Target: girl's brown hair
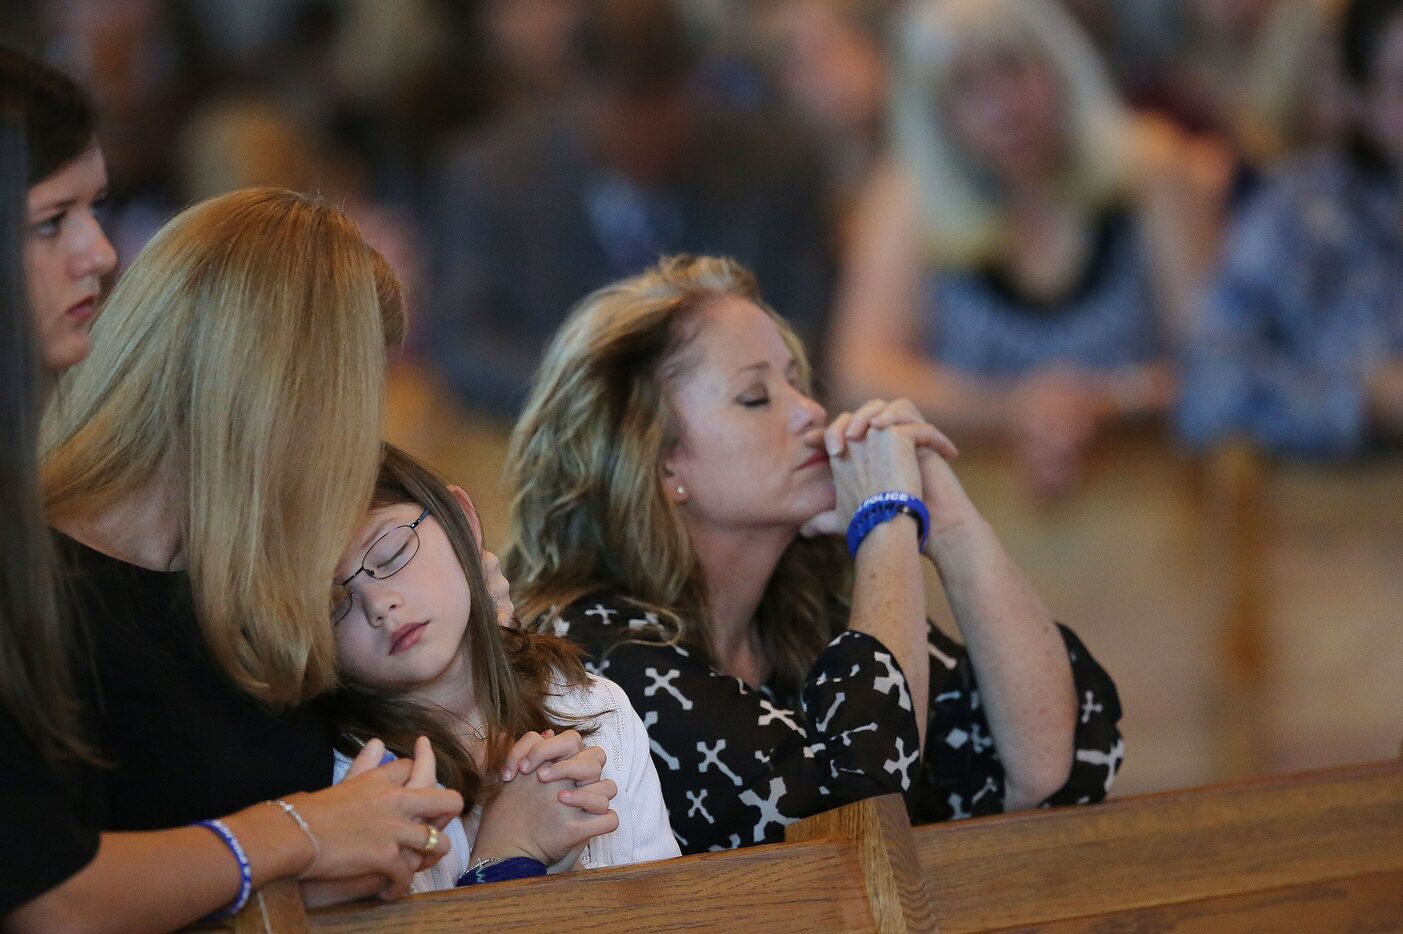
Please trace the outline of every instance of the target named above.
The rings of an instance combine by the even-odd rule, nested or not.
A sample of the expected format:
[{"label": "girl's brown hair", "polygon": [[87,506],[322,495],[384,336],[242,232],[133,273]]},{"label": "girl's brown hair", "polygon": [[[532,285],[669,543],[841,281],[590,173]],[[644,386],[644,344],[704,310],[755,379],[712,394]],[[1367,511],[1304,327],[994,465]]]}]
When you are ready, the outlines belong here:
[{"label": "girl's brown hair", "polygon": [[410,503],[426,508],[447,536],[468,583],[471,601],[462,647],[479,709],[487,750],[486,761],[477,764],[464,748],[453,726],[462,725],[450,711],[429,707],[399,692],[388,691],[345,680],[333,699],[335,717],[342,735],[337,747],[353,756],[364,741],[376,736],[398,755],[411,756],[416,736],[428,735],[436,750],[439,782],[462,793],[469,806],[484,793],[481,775],[499,772],[513,741],[529,731],[576,729],[586,735],[592,730],[572,722],[564,722],[549,709],[548,699],[566,689],[584,684],[588,676],[575,646],[554,636],[522,632],[499,625],[483,568],[481,550],[470,521],[443,478],[396,447],[386,443],[371,508]]},{"label": "girl's brown hair", "polygon": [[[811,376],[804,349],[791,328],[762,301],[754,276],[738,262],[727,258],[676,256],[641,274],[609,285],[583,299],[554,339],[537,374],[525,410],[512,435],[506,470],[512,490],[512,542],[504,558],[508,576],[519,585],[518,612],[529,626],[548,628],[555,612],[594,592],[607,592],[628,598],[668,623],[678,640],[706,647],[709,614],[699,565],[676,503],[665,494],[661,463],[680,437],[680,426],[668,402],[667,383],[684,368],[696,312],[717,296],[737,296],[753,303],[773,317],[798,366],[806,392]],[[841,625],[836,609],[851,572],[840,547],[828,539],[795,539],[770,580],[757,613],[761,641],[779,687],[797,689],[823,647]]]}]

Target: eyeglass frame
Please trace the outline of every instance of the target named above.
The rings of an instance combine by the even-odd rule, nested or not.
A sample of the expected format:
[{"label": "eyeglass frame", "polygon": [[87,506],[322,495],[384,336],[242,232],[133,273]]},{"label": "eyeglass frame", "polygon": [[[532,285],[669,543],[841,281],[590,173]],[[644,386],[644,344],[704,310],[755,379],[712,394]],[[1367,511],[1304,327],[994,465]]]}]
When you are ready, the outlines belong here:
[{"label": "eyeglass frame", "polygon": [[[397,525],[386,530],[367,547],[359,569],[340,582],[333,581],[335,586],[345,588],[348,596],[346,611],[339,615],[333,615],[332,626],[337,625],[348,616],[355,599],[355,592],[349,588],[350,582],[363,573],[372,580],[382,581],[394,576],[408,566],[417,555],[419,548],[419,539],[416,528],[430,515],[430,507],[424,507],[423,511],[412,523]],[[404,564],[388,574],[377,576],[366,564],[370,555],[381,542],[401,528],[409,529],[416,544],[414,552]]]}]

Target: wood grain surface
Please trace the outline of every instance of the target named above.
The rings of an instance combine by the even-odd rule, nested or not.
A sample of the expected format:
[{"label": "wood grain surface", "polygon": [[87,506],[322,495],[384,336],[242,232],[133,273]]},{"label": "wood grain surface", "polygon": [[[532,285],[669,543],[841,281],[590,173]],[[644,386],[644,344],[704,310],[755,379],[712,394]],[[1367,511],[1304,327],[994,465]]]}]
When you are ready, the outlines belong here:
[{"label": "wood grain surface", "polygon": [[783,844],[415,896],[390,904],[365,902],[302,913],[293,887],[267,893],[236,921],[236,931],[434,932],[505,928],[526,932],[602,926],[619,933],[675,930],[759,930],[778,932],[876,931],[1221,932],[1403,931],[1403,762],[1397,761],[1123,799],[1091,807],[1036,811],[910,829],[895,797],[861,802],[796,824]]},{"label": "wood grain surface", "polygon": [[558,931],[600,928],[615,934],[677,930],[751,930],[771,932],[870,931],[874,928],[854,845],[848,840],[773,845],[725,853],[699,855],[663,862],[572,873],[543,880],[523,880],[415,896],[390,904],[359,904],[310,912],[310,930],[357,934],[374,931],[412,931],[421,934],[467,930]]},{"label": "wood grain surface", "polygon": [[914,847],[914,839],[904,803],[900,795],[888,795],[866,800],[805,819],[787,828],[786,841],[826,839],[852,840],[856,844],[858,859],[876,930],[882,934],[913,934],[935,929],[935,919]]},{"label": "wood grain surface", "polygon": [[[915,845],[941,931],[985,931],[1063,920],[1403,871],[1403,762],[1390,762],[1119,800],[1092,807],[1029,812],[915,829]],[[1394,922],[1403,930],[1403,915]]]}]

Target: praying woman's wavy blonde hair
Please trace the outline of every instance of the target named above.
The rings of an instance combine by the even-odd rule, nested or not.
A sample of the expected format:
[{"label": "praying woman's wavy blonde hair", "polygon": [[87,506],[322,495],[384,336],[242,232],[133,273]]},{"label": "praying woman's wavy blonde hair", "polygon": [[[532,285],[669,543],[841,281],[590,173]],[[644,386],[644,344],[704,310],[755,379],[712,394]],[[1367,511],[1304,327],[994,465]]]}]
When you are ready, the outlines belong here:
[{"label": "praying woman's wavy blonde hair", "polygon": [[[773,318],[800,369],[801,385],[807,390],[812,376],[803,347],[791,328],[763,302],[752,273],[728,258],[675,256],[638,275],[604,287],[581,300],[550,345],[512,438],[507,464],[513,538],[504,558],[508,577],[518,589],[517,611],[524,623],[549,629],[552,613],[592,593],[613,593],[657,614],[680,641],[708,647],[708,612],[700,567],[676,502],[664,492],[663,460],[680,438],[680,426],[668,400],[668,382],[686,368],[696,313],[717,296],[735,296],[754,303]],[[834,619],[835,596],[848,577],[841,550],[832,541],[797,539],[787,550],[768,585],[757,614],[759,634],[778,686],[797,689],[821,649],[843,623]]]}]

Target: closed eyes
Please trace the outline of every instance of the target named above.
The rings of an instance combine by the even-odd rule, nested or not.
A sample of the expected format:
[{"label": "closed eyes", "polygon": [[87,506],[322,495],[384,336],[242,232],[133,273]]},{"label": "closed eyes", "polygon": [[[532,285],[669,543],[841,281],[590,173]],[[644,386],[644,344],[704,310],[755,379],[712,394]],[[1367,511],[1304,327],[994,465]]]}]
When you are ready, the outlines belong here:
[{"label": "closed eyes", "polygon": [[67,216],[67,211],[63,211],[31,224],[31,231],[37,236],[44,238],[49,238],[57,235],[61,227],[63,219]]}]

